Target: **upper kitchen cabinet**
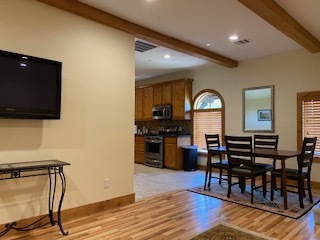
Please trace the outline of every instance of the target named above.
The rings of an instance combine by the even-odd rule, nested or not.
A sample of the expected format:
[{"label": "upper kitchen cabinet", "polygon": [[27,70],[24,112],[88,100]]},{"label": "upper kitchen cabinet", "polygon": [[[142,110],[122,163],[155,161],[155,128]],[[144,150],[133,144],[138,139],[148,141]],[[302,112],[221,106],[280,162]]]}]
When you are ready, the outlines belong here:
[{"label": "upper kitchen cabinet", "polygon": [[192,79],[182,79],[182,80],[172,83],[172,103],[173,109],[172,118],[175,120],[186,120],[191,118],[191,108],[192,88]]},{"label": "upper kitchen cabinet", "polygon": [[172,84],[170,83],[168,84],[163,84],[162,87],[162,103],[165,104],[172,104]]},{"label": "upper kitchen cabinet", "polygon": [[150,86],[142,89],[143,101],[142,99],[143,107],[143,119],[146,120],[152,120],[152,109],[154,104],[153,101],[153,88],[154,87]]},{"label": "upper kitchen cabinet", "polygon": [[172,120],[186,120],[190,119],[191,102],[192,94],[192,79],[179,79],[177,80],[145,86],[143,86],[136,88],[135,101],[136,101],[135,106],[135,121],[145,121],[152,120],[152,107],[158,105],[165,105],[169,104],[172,105]]},{"label": "upper kitchen cabinet", "polygon": [[143,98],[142,96],[143,92],[142,94],[142,89],[135,89],[135,120],[143,120],[143,102],[142,104]]},{"label": "upper kitchen cabinet", "polygon": [[154,105],[163,105],[172,104],[172,84],[170,83],[166,84],[162,84],[156,85],[152,88],[154,88]]},{"label": "upper kitchen cabinet", "polygon": [[153,100],[153,104],[155,105],[159,105],[163,104],[163,87],[162,85],[158,85],[153,87],[153,95],[154,93]]},{"label": "upper kitchen cabinet", "polygon": [[144,87],[142,88],[136,88],[135,91],[135,120],[137,121],[152,120],[152,116],[153,98],[153,87]]}]

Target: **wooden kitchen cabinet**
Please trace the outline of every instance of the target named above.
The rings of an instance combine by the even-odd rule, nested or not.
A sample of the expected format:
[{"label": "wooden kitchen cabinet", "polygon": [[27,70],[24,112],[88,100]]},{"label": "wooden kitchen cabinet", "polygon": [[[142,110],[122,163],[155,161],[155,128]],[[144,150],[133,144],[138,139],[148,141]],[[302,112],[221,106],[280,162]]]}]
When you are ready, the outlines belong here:
[{"label": "wooden kitchen cabinet", "polygon": [[152,120],[152,116],[153,98],[153,87],[145,87],[143,88],[136,88],[135,91],[135,120],[137,121]]},{"label": "wooden kitchen cabinet", "polygon": [[151,85],[150,87],[146,87],[142,89],[143,101],[142,99],[143,109],[143,120],[152,120],[152,116],[153,100],[153,88]]},{"label": "wooden kitchen cabinet", "polygon": [[159,83],[151,85],[138,87],[136,88],[135,101],[135,121],[148,121],[152,120],[152,110],[153,106],[158,105],[163,105],[168,104],[172,105],[172,120],[189,120],[191,117],[192,86],[192,79],[179,79],[163,83]]},{"label": "wooden kitchen cabinet", "polygon": [[172,84],[162,84],[160,85],[155,85],[154,88],[154,105],[163,105],[172,104]]},{"label": "wooden kitchen cabinet", "polygon": [[144,136],[141,136],[135,135],[135,152],[134,157],[135,163],[145,164],[144,163]]},{"label": "wooden kitchen cabinet", "polygon": [[142,89],[135,89],[135,120],[143,120],[143,102],[142,93]]},{"label": "wooden kitchen cabinet", "polygon": [[163,86],[161,85],[156,85],[158,86],[154,86],[153,91],[153,101],[154,105],[162,105],[163,103]]},{"label": "wooden kitchen cabinet", "polygon": [[187,120],[191,118],[191,112],[192,92],[192,80],[190,79],[186,79],[184,80],[183,80],[172,83],[172,103],[173,107],[172,118],[175,120]]},{"label": "wooden kitchen cabinet", "polygon": [[162,104],[172,104],[172,84],[163,84],[162,87]]},{"label": "wooden kitchen cabinet", "polygon": [[183,155],[182,146],[185,145],[190,145],[191,141],[191,140],[190,136],[183,136],[179,137],[166,137],[165,140],[165,148],[164,146],[165,152],[165,160],[164,164],[166,168],[168,168],[176,170],[182,170],[183,168]]}]

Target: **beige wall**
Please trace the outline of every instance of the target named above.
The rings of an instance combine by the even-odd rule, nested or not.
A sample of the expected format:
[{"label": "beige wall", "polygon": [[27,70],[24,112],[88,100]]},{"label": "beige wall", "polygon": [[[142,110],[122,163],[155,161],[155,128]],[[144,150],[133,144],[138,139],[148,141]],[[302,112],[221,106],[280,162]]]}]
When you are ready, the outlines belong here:
[{"label": "beige wall", "polygon": [[[242,89],[245,88],[271,85],[275,85],[275,133],[279,135],[279,149],[295,150],[297,147],[297,114],[296,110],[297,100],[296,96],[297,92],[311,91],[320,90],[320,53],[310,53],[303,49],[286,53],[274,55],[252,60],[240,62],[238,67],[231,69],[219,66],[195,71],[187,76],[193,79],[193,96],[203,89],[211,88],[219,92],[224,98],[226,109],[226,134],[235,135],[246,135],[249,133],[243,133],[242,128]],[[315,164],[313,169],[312,180],[320,182],[320,175],[315,173],[320,172],[320,164]],[[161,78],[161,80],[172,80],[177,76],[173,75],[168,75],[166,79]],[[200,159],[202,165],[205,165],[205,159]],[[294,159],[293,160],[289,165],[293,165]],[[140,80],[138,84],[144,84]]]},{"label": "beige wall", "polygon": [[[63,207],[65,209],[102,201],[133,193],[133,161],[134,85],[134,37],[128,34],[76,16],[33,0],[1,0],[0,5],[0,27],[1,31],[0,44],[0,49],[61,61],[62,65],[62,120],[22,120],[0,119],[0,163],[49,159],[59,159],[68,162],[72,165],[64,168],[67,180],[67,191]],[[1,181],[0,188],[0,224],[42,214],[47,212],[47,186],[48,180],[45,176],[41,177]],[[104,178],[110,178],[110,188],[104,190],[103,183]]]}]

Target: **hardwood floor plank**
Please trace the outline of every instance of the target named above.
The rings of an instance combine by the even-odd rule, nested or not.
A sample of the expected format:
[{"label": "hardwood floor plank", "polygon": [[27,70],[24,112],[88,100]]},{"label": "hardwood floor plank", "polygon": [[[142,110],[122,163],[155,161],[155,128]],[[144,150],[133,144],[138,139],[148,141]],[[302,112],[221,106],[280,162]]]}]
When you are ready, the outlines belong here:
[{"label": "hardwood floor plank", "polygon": [[[177,190],[141,200],[133,204],[93,213],[84,217],[71,218],[63,222],[64,229],[69,232],[69,236],[62,236],[57,225],[53,227],[49,226],[22,233],[12,231],[2,239],[11,240],[23,240],[27,239],[46,240],[148,240],[156,240],[160,239],[181,240],[189,239],[207,230],[220,223],[226,223],[231,224],[278,239],[289,240],[295,240],[320,239],[320,225],[314,225],[313,214],[311,211],[305,216],[297,220],[229,202],[183,190]],[[319,190],[315,190],[313,194],[319,194]]]}]

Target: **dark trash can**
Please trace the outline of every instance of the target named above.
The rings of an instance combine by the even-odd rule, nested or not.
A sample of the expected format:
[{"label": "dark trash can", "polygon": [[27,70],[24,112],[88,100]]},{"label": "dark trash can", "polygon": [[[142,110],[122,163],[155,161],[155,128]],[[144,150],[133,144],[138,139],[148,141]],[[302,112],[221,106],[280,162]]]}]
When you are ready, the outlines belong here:
[{"label": "dark trash can", "polygon": [[193,171],[197,170],[197,153],[198,147],[194,145],[192,146],[182,146],[183,154],[183,159],[184,171]]}]

